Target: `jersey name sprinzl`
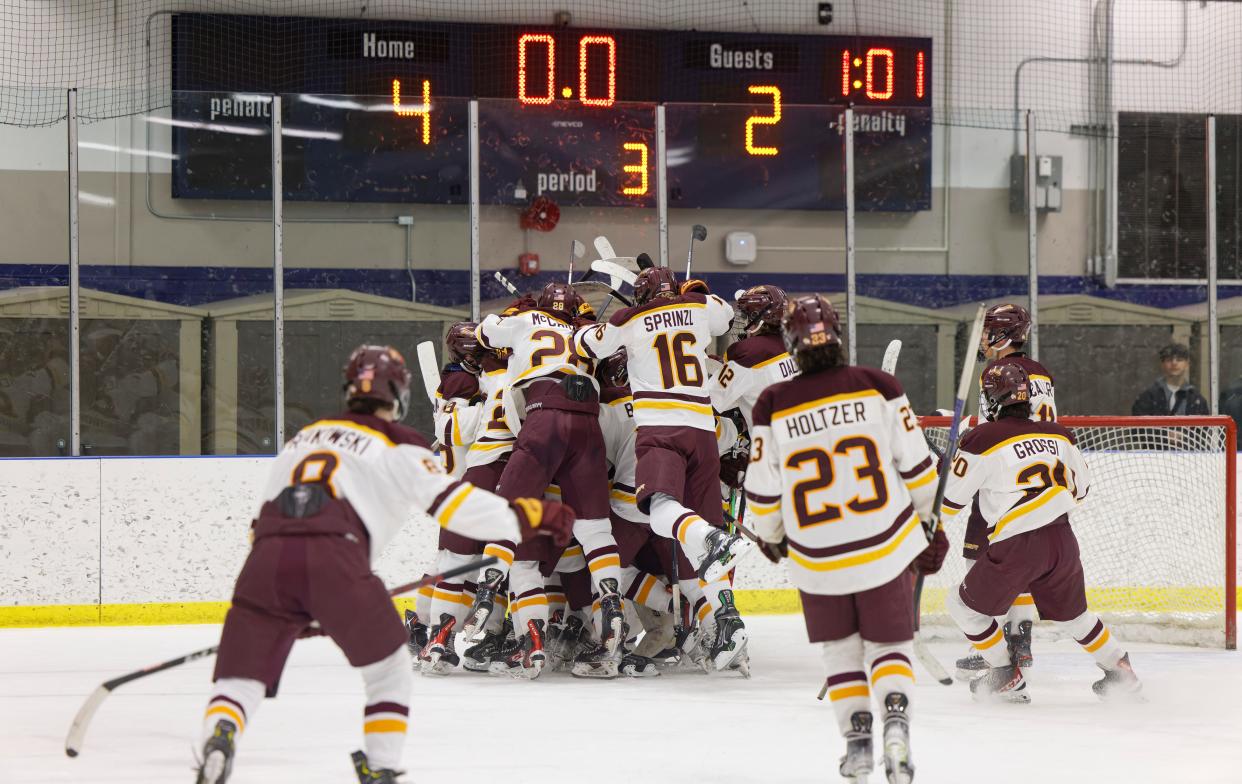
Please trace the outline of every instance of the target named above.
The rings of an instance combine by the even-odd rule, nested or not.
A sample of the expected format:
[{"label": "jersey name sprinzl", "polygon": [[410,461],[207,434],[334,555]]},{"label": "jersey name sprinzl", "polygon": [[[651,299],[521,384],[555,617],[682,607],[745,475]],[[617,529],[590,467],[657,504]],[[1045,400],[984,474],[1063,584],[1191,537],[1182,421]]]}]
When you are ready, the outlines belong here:
[{"label": "jersey name sprinzl", "polygon": [[588,358],[601,359],[624,347],[627,351],[627,368],[633,396],[632,405],[637,426],[679,426],[714,431],[715,424],[708,384],[708,350],[714,338],[728,331],[733,317],[733,310],[717,296],[691,293],[675,297],[654,299],[642,305],[624,309],[612,315],[608,323],[584,327],[575,334],[574,343],[577,353]]}]

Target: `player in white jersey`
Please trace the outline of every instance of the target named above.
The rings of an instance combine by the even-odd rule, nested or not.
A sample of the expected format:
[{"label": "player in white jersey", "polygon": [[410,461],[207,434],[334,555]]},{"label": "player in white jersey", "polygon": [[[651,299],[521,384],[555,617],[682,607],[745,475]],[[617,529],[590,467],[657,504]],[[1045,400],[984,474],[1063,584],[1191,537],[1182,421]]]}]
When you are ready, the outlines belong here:
[{"label": "player in white jersey", "polygon": [[748,426],[752,423],[751,411],[760,393],[770,385],[796,376],[799,371],[796,363],[785,348],[780,331],[780,324],[785,310],[787,299],[784,291],[772,285],[759,285],[746,290],[737,301],[737,310],[745,317],[744,336],[727,348],[723,368],[715,375],[709,390],[714,407],[719,411],[727,411],[736,406],[741,412]]},{"label": "player in white jersey", "polygon": [[951,616],[991,667],[970,683],[976,699],[992,697],[1014,702],[1029,702],[1022,670],[1001,644],[1003,634],[994,617],[1009,606],[1019,591],[1028,586],[1042,618],[1059,623],[1096,661],[1106,675],[1092,687],[1101,698],[1135,694],[1141,687],[1124,649],[1087,605],[1081,559],[1069,516],[1090,491],[1089,469],[1069,430],[1056,422],[1031,421],[1029,376],[1019,364],[1000,364],[989,369],[982,379],[988,422],[970,431],[963,439],[945,491],[942,514],[951,517],[978,495],[989,542],[986,557],[976,560],[959,587],[949,593],[947,604]]},{"label": "player in white jersey", "polygon": [[[979,361],[987,363],[980,378],[990,369],[1000,364],[1015,364],[1022,367],[1029,377],[1031,419],[1038,421],[1055,421],[1057,416],[1052,376],[1045,367],[1025,354],[1025,347],[1032,324],[1027,310],[1017,304],[1003,303],[988,308],[978,349]],[[1029,592],[1022,592],[1000,621],[1008,650],[1016,663],[1025,669],[1033,665],[1031,642],[1033,626],[1036,619],[1034,600]],[[972,507],[966,531],[963,557],[973,561],[980,557],[987,548],[986,522],[976,502]],[[972,647],[972,652],[956,662],[958,678],[968,680],[988,665],[981,654]],[[987,402],[980,389],[979,412],[985,411]]]},{"label": "player in white jersey", "polygon": [[414,508],[426,512],[444,528],[477,539],[528,539],[545,532],[567,541],[573,510],[535,499],[519,499],[513,503],[448,476],[419,433],[397,423],[408,407],[410,375],[400,354],[389,347],[362,346],[353,353],[345,370],[347,414],[311,423],[296,434],[275,457],[252,530],[253,546],[238,578],[221,637],[205,721],[205,738],[197,784],[223,784],[231,771],[236,740],[254,716],[264,696],[274,696],[291,646],[314,624],[341,647],[350,663],[361,671],[368,695],[363,719],[367,753],[355,753],[355,768],[360,784],[395,784],[406,732],[411,673],[405,629],[381,580],[370,570],[373,561],[406,522]]},{"label": "player in white jersey", "polygon": [[[537,300],[538,307],[508,317],[489,316],[479,325],[478,334],[484,348],[510,348],[509,372],[513,391],[521,390],[525,398],[525,419],[496,491],[504,497],[541,496],[553,482],[560,487],[563,499],[579,513],[573,534],[583,548],[593,585],[601,600],[601,648],[591,655],[619,662],[625,634],[619,558],[611,530],[604,443],[600,428],[598,387],[590,372],[592,363],[579,357],[573,350],[572,340],[576,319],[585,304],[568,284],[548,283]],[[534,545],[519,548],[509,577],[514,600],[509,608],[516,628],[525,635],[522,645],[542,644],[549,617],[544,577],[551,574],[562,554]],[[510,674],[536,677],[539,671]]]},{"label": "player in white jersey", "polygon": [[718,297],[696,291],[683,294],[669,268],[655,267],[642,271],[634,285],[635,306],[615,312],[607,324],[584,327],[574,337],[579,354],[592,358],[604,358],[625,347],[636,424],[637,500],[639,510],[650,515],[651,528],[657,535],[679,541],[697,570],[699,578],[710,583],[727,574],[736,560],[754,547],[741,537],[724,532],[719,483],[719,458],[715,435],[715,418],[707,388],[707,351],[712,340],[728,331],[732,321],[732,309]]},{"label": "player in white jersey", "polygon": [[770,386],[760,394],[754,409],[750,468],[745,479],[749,518],[772,561],[788,555],[790,577],[800,592],[809,640],[821,644],[827,672],[826,689],[848,748],[839,771],[849,781],[865,781],[873,768],[871,694],[883,712],[884,761],[889,782],[908,784],[913,774],[909,745],[910,700],[912,695],[913,599],[912,562],[929,575],[939,569],[946,547],[929,548],[922,520],[930,516],[936,486],[937,470],[904,391],[894,377],[877,369],[846,366],[838,317],[830,302],[818,294],[790,301],[782,326],[785,344],[802,371],[798,377]]}]

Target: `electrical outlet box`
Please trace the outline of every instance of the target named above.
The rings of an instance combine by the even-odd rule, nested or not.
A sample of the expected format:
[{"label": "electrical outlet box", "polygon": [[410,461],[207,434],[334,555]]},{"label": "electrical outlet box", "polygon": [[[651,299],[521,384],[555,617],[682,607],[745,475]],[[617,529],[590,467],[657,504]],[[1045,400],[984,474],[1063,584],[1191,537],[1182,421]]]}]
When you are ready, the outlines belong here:
[{"label": "electrical outlet box", "polygon": [[[1036,157],[1036,189],[1035,204],[1037,212],[1060,212],[1062,207],[1062,156],[1041,156]],[[1014,155],[1010,157],[1009,178],[1009,208],[1011,213],[1019,214],[1027,212],[1026,195],[1026,157],[1022,155]]]}]

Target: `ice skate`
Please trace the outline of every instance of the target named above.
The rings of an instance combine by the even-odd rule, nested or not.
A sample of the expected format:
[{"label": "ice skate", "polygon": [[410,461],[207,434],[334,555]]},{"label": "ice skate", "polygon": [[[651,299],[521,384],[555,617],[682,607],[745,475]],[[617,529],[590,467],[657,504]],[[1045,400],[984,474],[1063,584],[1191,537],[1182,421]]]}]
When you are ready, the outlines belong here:
[{"label": "ice skate", "polygon": [[[429,637],[428,627],[420,621],[416,612],[406,609],[405,614],[405,622],[408,634],[407,646],[411,656],[417,659],[427,645]],[[419,665],[415,662],[415,670]]]},{"label": "ice skate", "polygon": [[625,622],[621,599],[616,579],[602,579],[600,583],[600,612],[601,644],[611,656],[620,659],[622,646],[628,635],[628,626]]},{"label": "ice skate", "polygon": [[562,623],[549,636],[547,647],[548,664],[554,671],[560,669],[567,663],[573,661],[582,647],[582,642],[587,633],[583,622],[576,614],[571,611]]},{"label": "ice skate", "polygon": [[701,562],[697,571],[699,578],[708,583],[716,581],[735,567],[737,562],[754,550],[754,543],[736,534],[730,534],[722,530],[713,528],[707,535],[705,539],[706,554]]},{"label": "ice skate", "polygon": [[[748,637],[747,631],[733,602],[732,590],[720,590],[721,607],[715,614],[716,630],[708,651],[708,658],[716,671],[720,671],[731,668],[745,656]],[[740,671],[749,678],[748,666]]]},{"label": "ice skate", "polygon": [[503,629],[504,637],[500,640],[498,654],[491,662],[488,668],[489,674],[503,676],[509,674],[512,667],[516,667],[518,658],[517,653],[520,647],[519,641],[515,630],[511,623],[511,619],[507,618]]},{"label": "ice skate", "polygon": [[514,678],[532,680],[538,677],[542,672],[546,663],[546,655],[543,644],[544,630],[544,622],[540,620],[529,620],[527,624],[527,631],[514,641],[512,646],[507,645],[502,651],[502,660],[493,663],[489,670],[493,674],[506,674]]},{"label": "ice skate", "polygon": [[424,675],[446,675],[459,664],[460,660],[455,650],[455,634],[456,620],[451,614],[445,613],[440,616],[440,623],[432,631],[432,637],[425,649],[424,656],[420,656],[420,661],[424,662],[422,670]]},{"label": "ice skate", "polygon": [[970,689],[975,701],[1000,701],[1016,703],[1030,703],[1030,697],[1020,668],[1010,665],[1000,667],[992,667],[970,682]]},{"label": "ice skate", "polygon": [[361,751],[354,751],[351,756],[355,771],[358,777],[359,784],[400,784],[398,778],[403,772],[386,769],[374,769],[370,767],[365,753]]},{"label": "ice skate", "polygon": [[494,609],[496,593],[504,579],[504,573],[494,568],[490,568],[485,571],[483,579],[477,585],[475,599],[463,623],[461,630],[467,641],[473,641],[478,633],[483,628]]},{"label": "ice skate", "polygon": [[228,720],[220,719],[216,724],[212,734],[204,743],[202,761],[197,772],[196,784],[225,784],[230,774],[235,748],[236,725]]},{"label": "ice skate", "polygon": [[1011,634],[1011,622],[1004,623],[1004,636],[1010,655],[1011,662],[1023,670],[1030,668],[1033,664],[1033,657],[1031,649],[1032,633],[1032,623],[1028,621],[1023,621],[1018,624],[1018,628],[1016,633]]},{"label": "ice skate", "polygon": [[889,784],[910,784],[913,780],[914,768],[911,761],[907,696],[894,693],[888,695],[884,702],[886,711],[884,720],[883,737],[883,749],[885,772]]},{"label": "ice skate", "polygon": [[840,759],[839,773],[845,780],[854,784],[866,784],[874,766],[872,744],[872,713],[860,711],[851,716],[851,729],[845,734],[846,744],[846,754]]},{"label": "ice skate", "polygon": [[501,649],[512,630],[511,622],[507,618],[499,630],[485,633],[482,640],[466,649],[463,655],[462,664],[464,669],[474,672],[487,672],[491,664],[499,659],[501,655]]},{"label": "ice skate", "polygon": [[1113,669],[1106,669],[1102,679],[1093,683],[1092,688],[1096,695],[1102,700],[1108,701],[1129,699],[1139,701],[1143,700],[1140,694],[1142,685],[1133,670],[1127,654],[1121,658]]},{"label": "ice skate", "polygon": [[581,652],[574,658],[571,673],[573,677],[580,678],[609,679],[616,678],[619,673],[622,656],[620,651],[610,651],[606,645],[602,643],[591,649]]},{"label": "ice skate", "polygon": [[621,661],[620,672],[628,677],[638,678],[655,677],[662,675],[654,659],[631,651]]}]

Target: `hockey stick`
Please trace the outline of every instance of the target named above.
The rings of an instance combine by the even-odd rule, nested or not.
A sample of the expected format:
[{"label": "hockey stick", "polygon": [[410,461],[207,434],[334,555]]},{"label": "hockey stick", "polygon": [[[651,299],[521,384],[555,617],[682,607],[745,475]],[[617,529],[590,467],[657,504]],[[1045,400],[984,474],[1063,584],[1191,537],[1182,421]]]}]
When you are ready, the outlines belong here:
[{"label": "hockey stick", "polygon": [[494,272],[494,279],[498,281],[511,295],[516,296],[520,295],[517,289],[499,270]]},{"label": "hockey stick", "polygon": [[637,278],[637,274],[623,266],[618,262],[634,259],[618,258],[596,260],[591,263],[591,269],[602,274],[609,276],[612,281],[611,285],[615,290],[623,282],[633,286]]},{"label": "hockey stick", "polygon": [[[219,646],[213,646],[119,676],[105,682],[95,689],[78,711],[71,724],[65,743],[66,754],[72,758],[78,756],[91,720],[105,699],[116,689],[124,684],[216,654]],[[425,586],[478,570],[496,563],[498,559],[494,556],[489,556],[478,561],[390,589],[388,593],[392,598]],[[323,632],[316,627],[303,633],[301,637],[321,636]]]},{"label": "hockey stick", "polygon": [[703,225],[695,223],[692,227],[690,242],[688,248],[686,279],[687,281],[691,279],[691,271],[694,248],[695,241],[702,241],[706,239],[707,231]]},{"label": "hockey stick", "polygon": [[439,368],[433,343],[429,341],[424,341],[417,344],[416,351],[424,387],[429,400],[434,406],[436,401],[436,392],[440,384]]},{"label": "hockey stick", "polygon": [[594,248],[601,259],[612,259],[617,257],[612,245],[604,235],[598,235],[593,242]]},{"label": "hockey stick", "polygon": [[573,274],[574,260],[582,258],[585,253],[585,246],[579,240],[573,239],[571,243],[569,263],[567,277],[567,284],[571,284]]},{"label": "hockey stick", "polygon": [[898,359],[902,346],[902,341],[898,339],[893,339],[888,345],[883,356],[881,367],[882,371],[888,374],[894,375]]}]

